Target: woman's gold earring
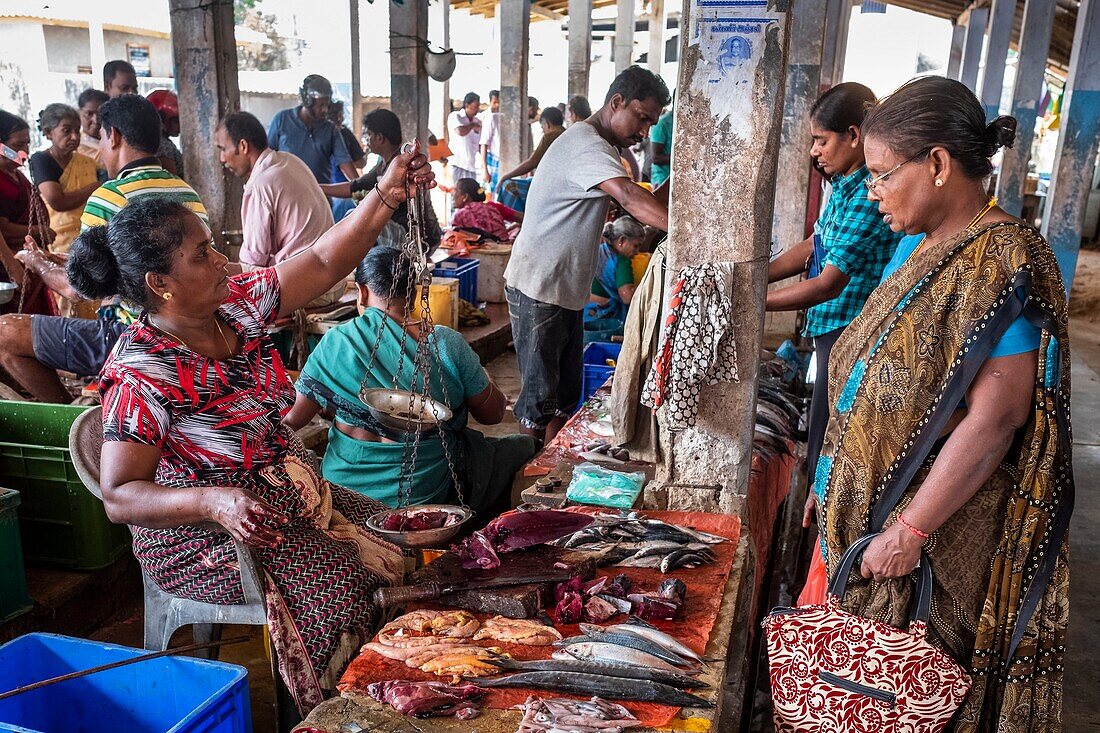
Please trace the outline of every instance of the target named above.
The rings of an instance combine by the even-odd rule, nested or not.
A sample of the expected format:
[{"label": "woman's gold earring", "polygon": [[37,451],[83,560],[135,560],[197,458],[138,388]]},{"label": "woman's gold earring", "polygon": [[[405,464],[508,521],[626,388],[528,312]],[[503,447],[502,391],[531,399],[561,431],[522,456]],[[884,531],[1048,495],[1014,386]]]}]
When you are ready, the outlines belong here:
[{"label": "woman's gold earring", "polygon": [[944,181],[941,179],[936,179],[935,182],[935,186],[937,187],[941,187],[944,185]]},{"label": "woman's gold earring", "polygon": [[162,294],[162,298],[166,301],[171,300],[174,294],[170,292],[166,292]]}]

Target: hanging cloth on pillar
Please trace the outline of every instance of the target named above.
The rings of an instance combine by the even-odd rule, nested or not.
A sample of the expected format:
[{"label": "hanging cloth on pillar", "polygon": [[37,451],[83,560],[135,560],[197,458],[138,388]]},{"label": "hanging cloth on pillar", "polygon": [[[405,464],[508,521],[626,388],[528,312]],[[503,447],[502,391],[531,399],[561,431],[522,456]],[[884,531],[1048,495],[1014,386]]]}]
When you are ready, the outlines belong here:
[{"label": "hanging cloth on pillar", "polygon": [[639,283],[626,318],[622,348],[618,357],[611,391],[610,414],[617,444],[625,447],[633,458],[653,463],[661,462],[656,416],[650,408],[639,401],[643,385],[656,357],[661,323],[661,309],[664,302],[665,254],[663,242],[655,250]]},{"label": "hanging cloth on pillar", "polygon": [[664,425],[671,430],[681,430],[695,426],[702,386],[738,381],[733,327],[732,283],[734,263],[706,263],[682,269],[671,292],[657,356],[642,392],[642,402],[655,409],[664,407]]}]

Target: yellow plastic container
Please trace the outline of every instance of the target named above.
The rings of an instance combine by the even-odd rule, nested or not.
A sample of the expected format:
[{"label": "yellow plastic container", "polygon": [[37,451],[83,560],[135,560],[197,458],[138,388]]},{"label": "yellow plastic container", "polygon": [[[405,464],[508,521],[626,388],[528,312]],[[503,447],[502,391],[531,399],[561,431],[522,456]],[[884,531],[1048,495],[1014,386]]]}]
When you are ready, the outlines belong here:
[{"label": "yellow plastic container", "polygon": [[[429,289],[429,306],[433,324],[447,326],[457,330],[459,314],[459,279],[452,278],[433,277],[432,284]],[[421,310],[420,288],[418,285],[417,294],[412,313],[413,317],[418,319],[422,317]]]},{"label": "yellow plastic container", "polygon": [[639,284],[648,267],[651,257],[651,253],[639,253],[632,258],[632,269],[634,276],[634,283]]}]

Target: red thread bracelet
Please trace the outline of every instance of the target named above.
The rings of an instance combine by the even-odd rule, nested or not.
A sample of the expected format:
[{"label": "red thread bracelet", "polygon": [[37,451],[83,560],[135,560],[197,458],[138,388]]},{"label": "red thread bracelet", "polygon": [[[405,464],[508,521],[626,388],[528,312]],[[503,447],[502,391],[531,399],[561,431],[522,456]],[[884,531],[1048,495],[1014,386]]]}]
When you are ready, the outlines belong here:
[{"label": "red thread bracelet", "polygon": [[904,517],[903,514],[899,513],[897,519],[900,524],[914,534],[923,540],[929,539],[930,535],[907,522]]}]

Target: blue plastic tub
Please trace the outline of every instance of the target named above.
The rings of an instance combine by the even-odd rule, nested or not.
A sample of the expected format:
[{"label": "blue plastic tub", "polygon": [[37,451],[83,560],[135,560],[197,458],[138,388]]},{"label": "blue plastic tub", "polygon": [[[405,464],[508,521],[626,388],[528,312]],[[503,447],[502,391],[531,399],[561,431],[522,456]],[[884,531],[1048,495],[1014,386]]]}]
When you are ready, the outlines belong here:
[{"label": "blue plastic tub", "polygon": [[433,272],[434,277],[442,277],[455,278],[459,280],[459,298],[476,306],[478,302],[478,268],[480,263],[479,259],[452,257],[437,264]]},{"label": "blue plastic tub", "polygon": [[[247,670],[240,666],[185,657],[164,657],[55,684],[0,701],[0,730],[23,733],[98,733],[102,731],[125,731],[129,733],[252,733]],[[0,692],[64,674],[139,656],[146,651],[52,634],[33,633],[0,646]]]},{"label": "blue plastic tub", "polygon": [[611,318],[606,318],[602,319],[595,319],[589,320],[584,323],[584,336],[583,340],[586,345],[599,342],[608,343],[614,337],[623,335],[624,324],[622,320]]},{"label": "blue plastic tub", "polygon": [[585,345],[583,353],[582,391],[581,404],[599,389],[615,371],[615,367],[606,365],[608,359],[617,360],[621,350],[621,344],[596,342]]}]

